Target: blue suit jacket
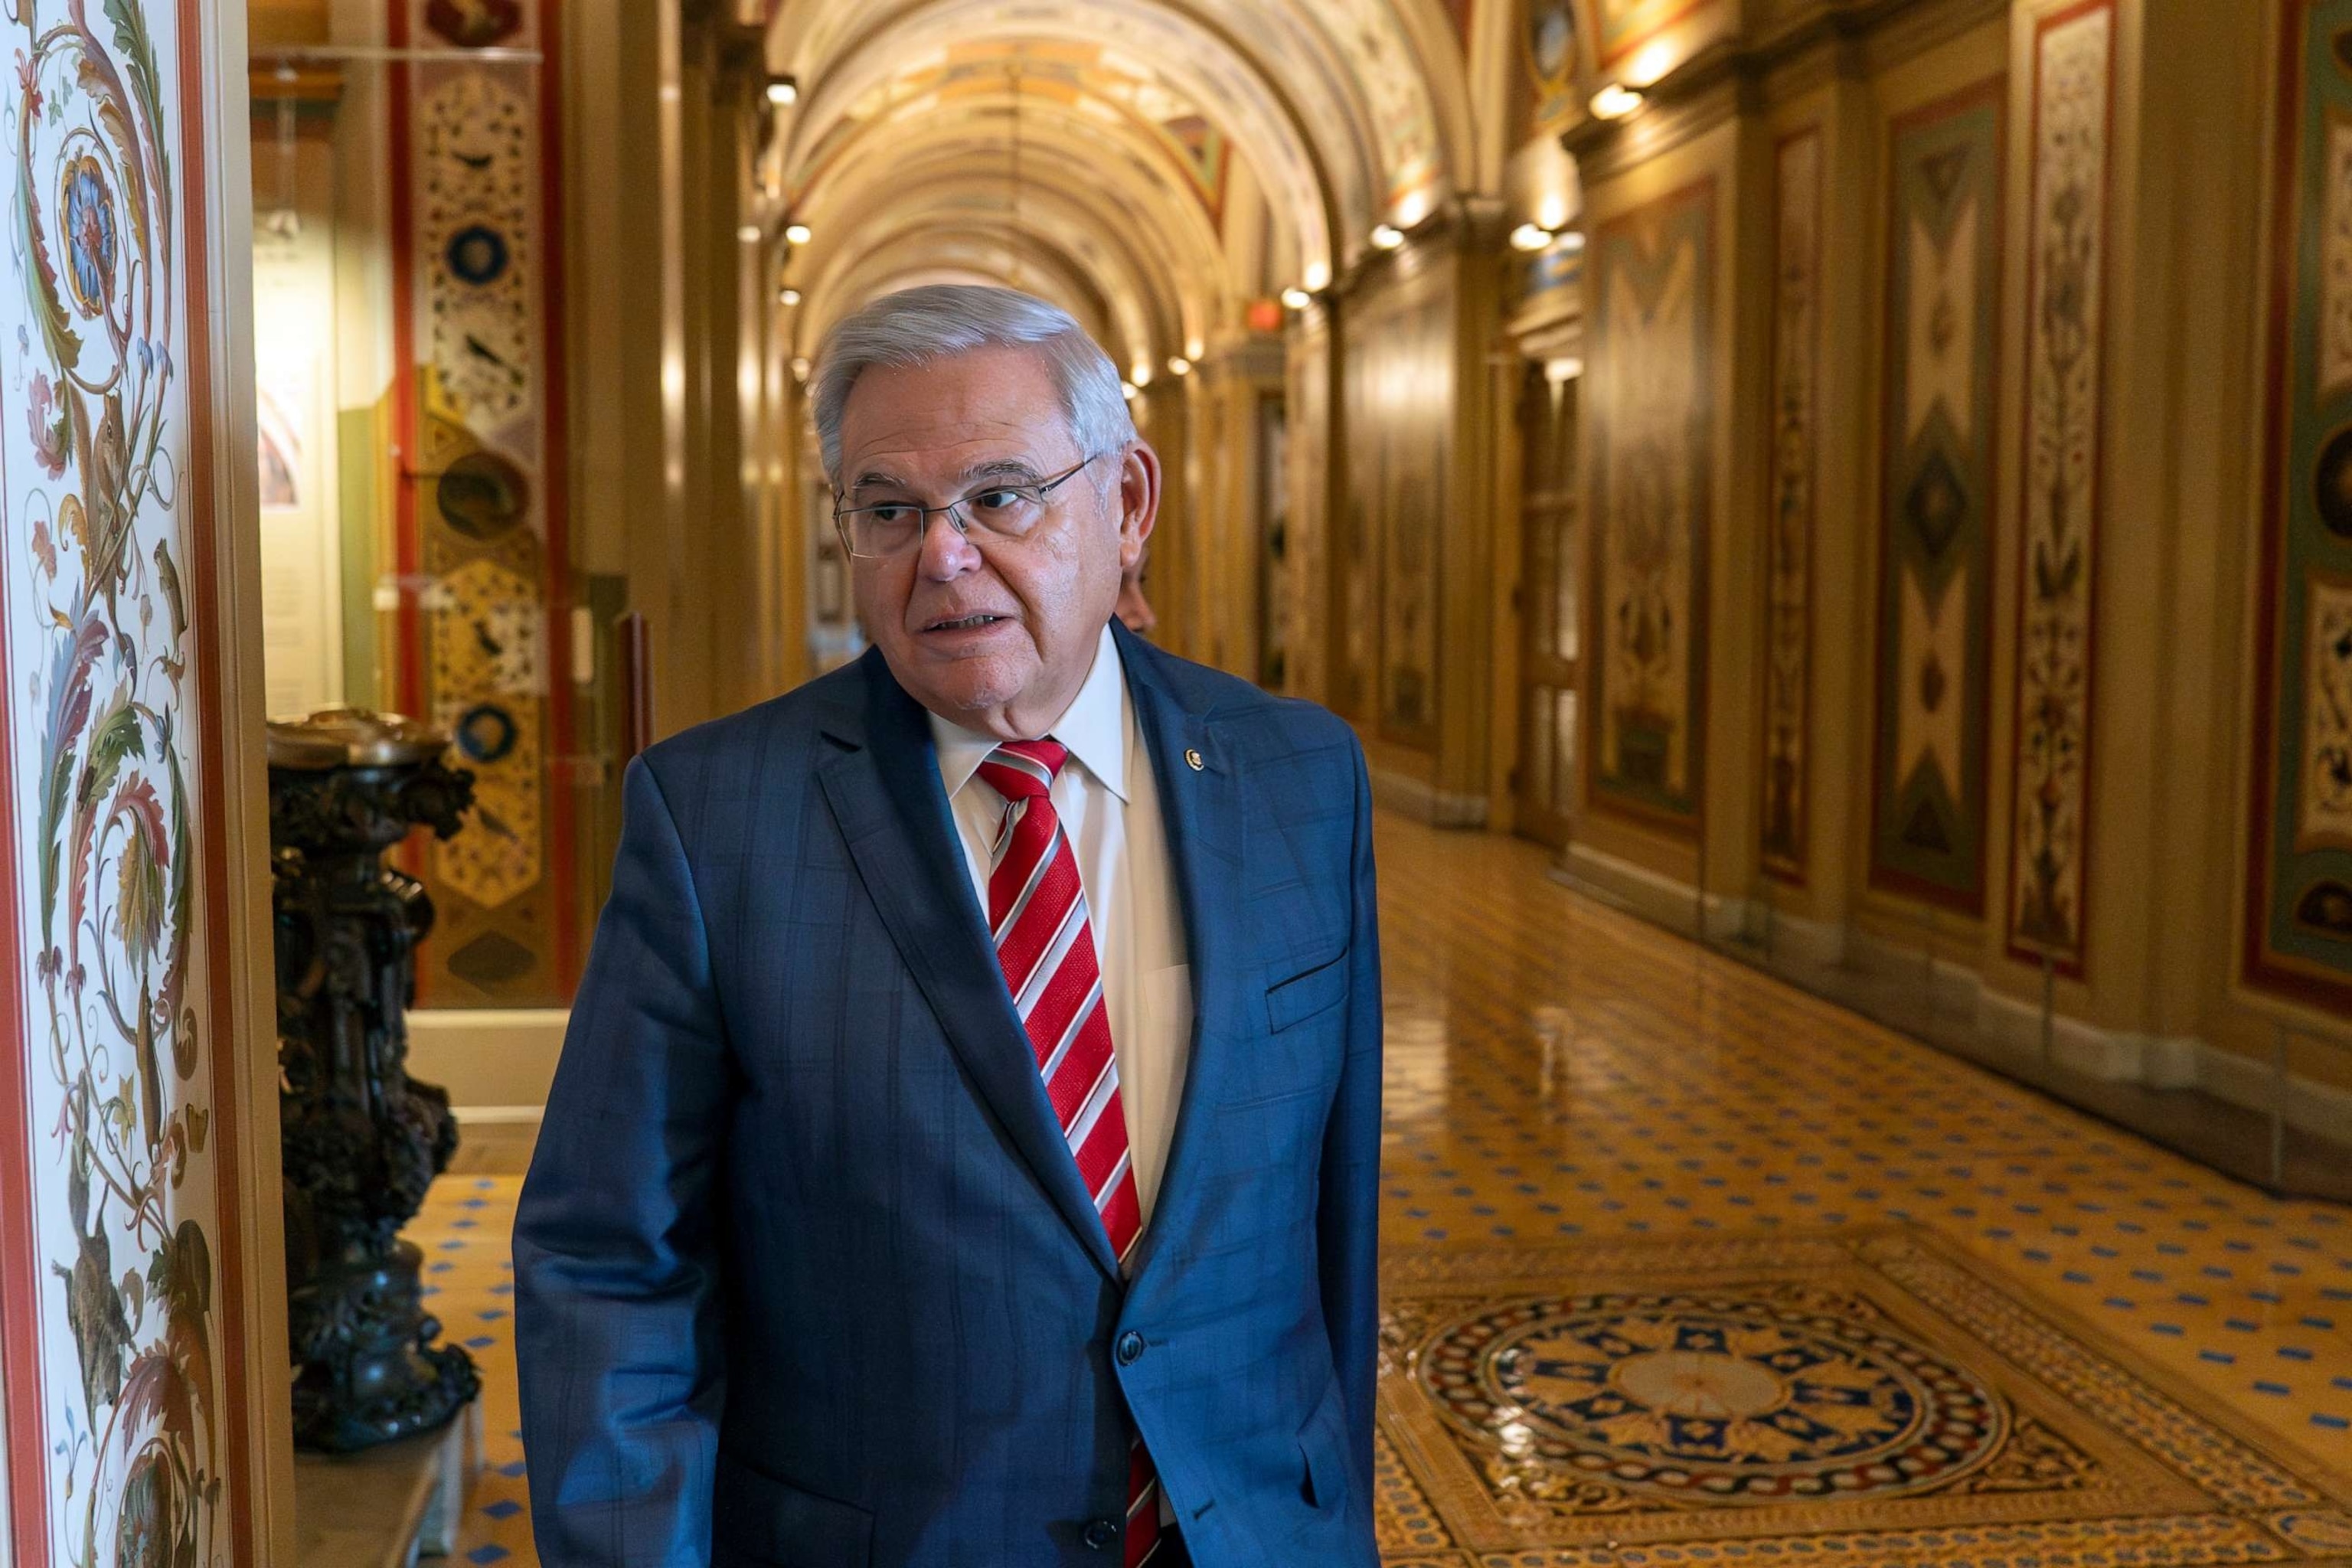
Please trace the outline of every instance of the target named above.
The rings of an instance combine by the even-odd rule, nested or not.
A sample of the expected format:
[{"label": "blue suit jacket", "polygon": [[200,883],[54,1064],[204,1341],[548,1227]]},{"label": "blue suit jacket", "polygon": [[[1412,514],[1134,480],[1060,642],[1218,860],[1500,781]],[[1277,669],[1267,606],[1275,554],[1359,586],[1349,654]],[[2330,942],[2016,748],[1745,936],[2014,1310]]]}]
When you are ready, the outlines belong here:
[{"label": "blue suit jacket", "polygon": [[623,841],[516,1223],[517,1343],[534,1529],[546,1568],[1117,1563],[1102,1521],[1124,1519],[1130,1410],[1201,1568],[1370,1567],[1381,1023],[1369,792],[1360,747],[1340,721],[1154,649],[1120,631],[1118,646],[1162,800],[1194,984],[1196,1029],[1167,1174],[1127,1284],[1064,1143],[991,948],[937,773],[926,716],[875,654],[788,695],[664,741],[626,769]]}]

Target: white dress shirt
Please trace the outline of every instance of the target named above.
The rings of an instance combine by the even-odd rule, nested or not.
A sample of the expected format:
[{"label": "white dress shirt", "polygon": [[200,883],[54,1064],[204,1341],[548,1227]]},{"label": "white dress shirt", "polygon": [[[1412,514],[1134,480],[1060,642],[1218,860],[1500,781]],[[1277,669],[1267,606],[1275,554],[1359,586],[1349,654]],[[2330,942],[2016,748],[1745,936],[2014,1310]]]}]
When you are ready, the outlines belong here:
[{"label": "white dress shirt", "polygon": [[[1052,788],[1051,800],[1075,850],[1102,978],[1140,1213],[1149,1224],[1171,1142],[1189,1058],[1192,1016],[1186,942],[1150,754],[1135,721],[1115,639],[1107,625],[1087,679],[1063,715],[1045,732],[1070,753]],[[975,773],[998,742],[932,714],[930,720],[940,771],[979,907],[987,910],[989,870],[1005,812],[1005,799]]]}]

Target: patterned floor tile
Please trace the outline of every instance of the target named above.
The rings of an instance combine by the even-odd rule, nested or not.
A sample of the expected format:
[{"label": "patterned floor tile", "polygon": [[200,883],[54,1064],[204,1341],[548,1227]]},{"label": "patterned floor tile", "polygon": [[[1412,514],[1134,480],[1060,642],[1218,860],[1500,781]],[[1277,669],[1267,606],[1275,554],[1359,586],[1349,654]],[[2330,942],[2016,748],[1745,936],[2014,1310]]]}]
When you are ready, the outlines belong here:
[{"label": "patterned floor tile", "polygon": [[[1528,845],[1382,818],[1379,838],[1389,1016],[1383,1234],[1392,1331],[1433,1270],[1445,1272],[1465,1323],[1519,1352],[1498,1391],[1585,1405],[1580,1438],[1532,1423],[1465,1469],[1486,1465],[1530,1500],[1517,1538],[1464,1537],[1444,1468],[1414,1445],[1460,1436],[1409,1383],[1394,1343],[1376,1479],[1381,1544],[1389,1568],[1564,1568],[1818,1562],[1872,1568],[2352,1562],[2352,1512],[2339,1500],[2352,1470],[2352,1210],[2272,1199],[2028,1091],[1567,891]],[[508,1242],[516,1179],[471,1173],[444,1177],[409,1233],[432,1255],[448,1337],[482,1340],[491,1465],[470,1501],[461,1551],[530,1568],[523,1463],[515,1427]],[[1745,1411],[1743,1436],[1787,1475],[1851,1458],[1849,1486],[1761,1505],[1708,1494],[1743,1478],[1705,1473],[1706,1438]],[[2156,1391],[2192,1430],[2220,1434],[2253,1466],[2201,1469],[2159,1441],[2079,1410],[2118,1375]],[[1561,1470],[1646,1488],[1624,1514],[1686,1522],[1594,1530],[1541,1507],[1552,1451]],[[1935,1308],[1855,1250],[1899,1245],[1975,1284],[1980,1321]],[[2039,1324],[2103,1373],[2066,1385],[2054,1361],[2032,1363],[2019,1324]],[[1768,1394],[1791,1384],[1828,1419],[1763,1436]],[[1965,1400],[1920,1395],[1973,1380],[1995,1395],[1998,1444],[1982,1441]],[[1615,1414],[1590,1405],[1590,1392],[1644,1356],[1630,1386],[1658,1403]],[[1656,1250],[1727,1247],[1750,1261],[1728,1275],[1711,1265],[1660,1273]],[[1895,1425],[1896,1389],[1947,1425],[1923,1436]],[[1591,1468],[1593,1431],[1651,1447]],[[1762,1534],[1752,1518],[1764,1508],[1822,1510]],[[1815,1327],[1780,1294],[1792,1288],[1825,1291]],[[1708,1359],[1737,1345],[1761,1372],[1727,1373]],[[1855,1330],[1857,1306],[1879,1312],[1885,1345]]]}]

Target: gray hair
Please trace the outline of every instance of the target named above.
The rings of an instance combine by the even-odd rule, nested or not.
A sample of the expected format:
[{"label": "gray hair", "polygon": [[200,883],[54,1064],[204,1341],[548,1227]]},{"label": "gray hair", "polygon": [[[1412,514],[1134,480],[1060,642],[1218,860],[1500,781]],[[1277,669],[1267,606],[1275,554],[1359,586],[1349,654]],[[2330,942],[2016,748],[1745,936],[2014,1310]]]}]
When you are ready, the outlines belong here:
[{"label": "gray hair", "polygon": [[1072,435],[1084,453],[1091,455],[1120,447],[1137,437],[1116,365],[1071,315],[1046,300],[1009,288],[942,283],[882,295],[835,325],[827,335],[812,381],[814,416],[827,480],[840,483],[842,420],[854,384],[869,368],[913,368],[986,347],[1032,347],[1041,353],[1056,384]]}]

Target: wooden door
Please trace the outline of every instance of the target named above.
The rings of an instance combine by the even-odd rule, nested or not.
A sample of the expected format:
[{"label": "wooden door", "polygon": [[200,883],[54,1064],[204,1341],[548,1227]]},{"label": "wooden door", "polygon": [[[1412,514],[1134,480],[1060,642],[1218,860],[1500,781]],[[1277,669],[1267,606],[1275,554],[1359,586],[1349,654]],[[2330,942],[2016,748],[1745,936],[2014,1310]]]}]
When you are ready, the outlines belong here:
[{"label": "wooden door", "polygon": [[1521,711],[1519,754],[1514,772],[1517,832],[1556,848],[1564,847],[1570,836],[1570,786],[1576,764],[1582,546],[1577,500],[1576,440],[1577,380],[1548,378],[1544,365],[1530,363],[1524,380],[1518,415],[1523,446],[1520,699]]}]

